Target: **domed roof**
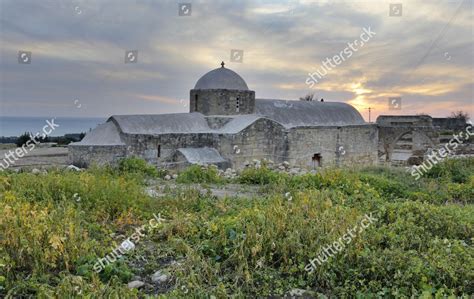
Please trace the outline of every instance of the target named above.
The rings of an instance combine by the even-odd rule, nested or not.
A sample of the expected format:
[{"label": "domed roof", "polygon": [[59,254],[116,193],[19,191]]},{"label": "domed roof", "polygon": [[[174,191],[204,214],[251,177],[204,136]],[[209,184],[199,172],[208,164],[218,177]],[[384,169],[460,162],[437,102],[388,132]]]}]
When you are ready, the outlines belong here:
[{"label": "domed roof", "polygon": [[195,85],[194,89],[218,89],[241,90],[248,90],[248,86],[241,76],[235,72],[229,69],[224,67],[224,63],[222,61],[222,67],[213,70],[207,73],[200,78]]}]

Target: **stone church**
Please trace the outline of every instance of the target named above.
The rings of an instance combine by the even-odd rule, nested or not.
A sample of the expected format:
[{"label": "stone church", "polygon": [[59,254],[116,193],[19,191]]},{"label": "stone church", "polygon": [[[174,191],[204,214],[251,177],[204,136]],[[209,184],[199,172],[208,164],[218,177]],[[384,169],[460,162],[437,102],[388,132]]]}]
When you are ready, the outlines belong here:
[{"label": "stone church", "polygon": [[222,63],[220,67],[209,72],[202,76],[190,92],[189,105],[190,113],[130,115],[115,115],[87,134],[81,142],[74,143],[69,146],[69,158],[73,164],[84,167],[94,164],[114,163],[123,157],[138,156],[159,167],[174,168],[186,167],[191,164],[215,164],[222,168],[228,167],[243,168],[247,161],[264,158],[279,163],[287,160],[292,166],[310,169],[323,166],[348,165],[361,164],[365,165],[376,164],[378,160],[378,125],[366,123],[358,111],[350,105],[342,102],[263,99],[256,98],[255,91],[249,89],[243,78]]}]

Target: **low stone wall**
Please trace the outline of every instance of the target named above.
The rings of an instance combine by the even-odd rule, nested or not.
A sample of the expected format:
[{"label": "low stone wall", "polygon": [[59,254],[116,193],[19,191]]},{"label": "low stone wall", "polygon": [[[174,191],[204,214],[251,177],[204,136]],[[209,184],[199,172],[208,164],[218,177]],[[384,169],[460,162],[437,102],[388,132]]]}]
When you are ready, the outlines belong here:
[{"label": "low stone wall", "polygon": [[126,151],[127,147],[124,145],[96,146],[75,145],[68,145],[69,154],[68,155],[69,163],[82,168],[90,166],[94,164],[99,165],[111,164],[115,164],[118,160],[126,156]]}]

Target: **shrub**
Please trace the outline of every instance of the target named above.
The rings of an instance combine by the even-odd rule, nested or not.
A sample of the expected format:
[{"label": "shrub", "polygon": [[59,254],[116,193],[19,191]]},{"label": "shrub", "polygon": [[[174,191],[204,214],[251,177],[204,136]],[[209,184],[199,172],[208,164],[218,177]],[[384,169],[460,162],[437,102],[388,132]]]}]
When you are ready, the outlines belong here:
[{"label": "shrub", "polygon": [[445,178],[450,180],[455,183],[464,183],[469,181],[469,176],[474,173],[474,158],[468,158],[466,159],[448,159],[441,162],[435,165],[426,173],[426,177],[433,178]]},{"label": "shrub", "polygon": [[240,175],[239,180],[240,183],[245,184],[263,185],[270,184],[274,184],[283,183],[287,178],[288,180],[288,175],[284,174],[280,174],[272,170],[267,168],[265,165],[260,168],[248,168],[244,169]]},{"label": "shrub", "polygon": [[219,175],[218,170],[214,167],[206,167],[198,165],[192,165],[180,173],[177,179],[177,183],[220,183],[224,181]]},{"label": "shrub", "polygon": [[131,158],[126,158],[122,159],[119,161],[118,168],[119,172],[124,173],[136,173],[143,174],[147,176],[155,177],[159,176],[159,174],[156,168],[151,165],[150,165],[144,160],[140,158],[136,157],[129,157]]}]

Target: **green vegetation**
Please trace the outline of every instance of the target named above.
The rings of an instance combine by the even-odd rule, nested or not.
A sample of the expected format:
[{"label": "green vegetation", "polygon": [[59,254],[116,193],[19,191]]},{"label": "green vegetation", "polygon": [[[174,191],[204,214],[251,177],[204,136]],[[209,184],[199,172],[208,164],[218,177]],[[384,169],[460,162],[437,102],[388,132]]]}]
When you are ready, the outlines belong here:
[{"label": "green vegetation", "polygon": [[[467,298],[474,293],[474,159],[446,160],[417,181],[402,169],[368,168],[357,170],[329,169],[315,175],[292,176],[274,172],[266,168],[245,170],[233,183],[261,186],[262,195],[255,198],[217,198],[209,194],[202,194],[185,184],[169,189],[162,198],[150,198],[144,191],[145,178],[155,178],[159,185],[164,184],[159,174],[137,159],[126,159],[116,168],[94,168],[80,173],[56,170],[43,174],[0,172],[0,297],[80,298],[136,298],[151,294],[165,298],[192,298],[227,297],[248,298],[287,294],[292,289],[308,289],[314,298],[322,294],[328,297],[389,298],[408,297],[439,298],[461,296]],[[94,263],[113,249],[136,229],[153,218],[153,213],[162,215],[166,220],[159,228],[149,231],[133,250],[98,274],[93,271]],[[308,274],[304,268],[320,251],[322,247],[336,240],[369,212],[379,220],[353,239],[344,250]],[[180,183],[225,183],[212,168],[191,167],[179,175]],[[154,288],[128,289],[127,284],[135,274],[145,279],[158,270],[169,273],[170,281]]]},{"label": "green vegetation", "polygon": [[197,165],[193,165],[181,172],[177,180],[178,183],[222,183],[223,179],[219,175],[217,169],[213,167],[205,167]]}]

